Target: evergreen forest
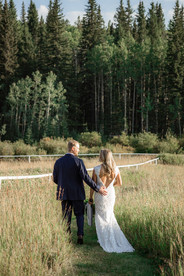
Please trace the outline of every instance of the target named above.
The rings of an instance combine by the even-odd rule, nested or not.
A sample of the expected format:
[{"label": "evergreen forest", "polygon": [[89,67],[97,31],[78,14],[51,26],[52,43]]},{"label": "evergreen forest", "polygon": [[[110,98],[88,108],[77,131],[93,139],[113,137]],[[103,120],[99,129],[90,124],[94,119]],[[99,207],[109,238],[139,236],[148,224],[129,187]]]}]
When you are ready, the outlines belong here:
[{"label": "evergreen forest", "polygon": [[95,131],[108,138],[123,132],[130,135],[146,132],[156,133],[159,137],[164,137],[168,130],[177,136],[182,136],[184,132],[184,9],[177,0],[173,9],[173,17],[166,27],[162,5],[151,2],[149,9],[145,10],[143,1],[139,2],[138,9],[134,11],[129,0],[125,3],[121,0],[114,16],[114,22],[109,21],[108,25],[105,24],[100,7],[96,0],[86,0],[85,13],[83,18],[77,18],[74,25],[64,18],[62,3],[58,0],[50,0],[47,19],[39,18],[35,3],[31,0],[27,12],[23,1],[20,17],[18,17],[14,0],[0,0],[0,139],[14,141],[21,139],[28,143],[38,141],[44,137],[66,137],[71,136],[75,138],[78,133]]}]

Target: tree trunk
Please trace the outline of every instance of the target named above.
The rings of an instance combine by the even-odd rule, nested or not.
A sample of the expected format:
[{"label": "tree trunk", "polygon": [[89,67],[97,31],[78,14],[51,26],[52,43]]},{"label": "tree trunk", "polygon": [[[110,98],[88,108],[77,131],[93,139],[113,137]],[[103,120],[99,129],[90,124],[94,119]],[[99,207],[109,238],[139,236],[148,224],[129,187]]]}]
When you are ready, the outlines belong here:
[{"label": "tree trunk", "polygon": [[141,79],[141,132],[143,132],[143,127],[144,129],[143,123],[144,125],[143,111],[143,90],[142,77]]},{"label": "tree trunk", "polygon": [[126,80],[125,78],[125,82],[124,97],[124,130],[127,134],[127,85]]},{"label": "tree trunk", "polygon": [[133,96],[132,111],[132,134],[134,134],[134,128],[135,124],[134,126],[135,122],[135,91],[136,83],[134,79],[133,86]]},{"label": "tree trunk", "polygon": [[27,116],[27,104],[25,104],[24,113],[23,127],[22,134],[24,138],[26,128]]},{"label": "tree trunk", "polygon": [[104,132],[104,84],[103,73],[103,69],[101,72],[101,130],[103,134]]},{"label": "tree trunk", "polygon": [[97,91],[96,76],[96,72],[94,75],[94,81],[95,95],[95,99],[94,97],[95,104],[94,102],[95,106],[95,115],[94,113],[95,121],[95,131],[97,131],[98,127],[98,110],[97,95]]},{"label": "tree trunk", "polygon": [[158,95],[156,82],[155,75],[154,76],[154,85],[155,99],[155,131],[158,135]]}]

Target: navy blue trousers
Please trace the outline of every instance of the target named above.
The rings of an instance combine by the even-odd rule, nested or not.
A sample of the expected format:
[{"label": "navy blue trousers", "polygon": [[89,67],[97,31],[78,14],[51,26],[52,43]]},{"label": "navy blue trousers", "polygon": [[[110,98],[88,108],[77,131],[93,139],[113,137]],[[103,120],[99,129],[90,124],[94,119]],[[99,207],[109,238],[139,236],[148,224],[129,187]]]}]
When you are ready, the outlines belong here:
[{"label": "navy blue trousers", "polygon": [[72,209],[74,209],[74,213],[76,217],[77,226],[78,230],[77,235],[82,235],[83,237],[84,233],[84,201],[82,200],[63,200],[61,203],[62,207],[63,219],[66,220],[67,224],[67,232],[71,233],[71,223],[72,213]]}]

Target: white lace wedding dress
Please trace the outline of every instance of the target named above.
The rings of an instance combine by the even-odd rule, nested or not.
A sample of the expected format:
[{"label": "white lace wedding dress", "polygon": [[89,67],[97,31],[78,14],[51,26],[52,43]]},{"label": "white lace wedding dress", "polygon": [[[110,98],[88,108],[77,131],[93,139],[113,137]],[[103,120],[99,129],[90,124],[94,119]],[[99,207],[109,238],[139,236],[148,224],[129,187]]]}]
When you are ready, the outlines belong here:
[{"label": "white lace wedding dress", "polygon": [[[108,194],[107,196],[103,196],[95,192],[95,222],[98,241],[103,250],[110,253],[111,252],[121,253],[124,252],[133,252],[134,248],[130,244],[121,230],[118,224],[114,214],[115,194],[115,190],[113,185],[115,180],[115,178],[107,188]],[[97,184],[104,185],[99,176],[101,167],[101,165],[94,167],[95,173],[97,176]],[[120,170],[116,167],[116,177],[119,171]]]}]

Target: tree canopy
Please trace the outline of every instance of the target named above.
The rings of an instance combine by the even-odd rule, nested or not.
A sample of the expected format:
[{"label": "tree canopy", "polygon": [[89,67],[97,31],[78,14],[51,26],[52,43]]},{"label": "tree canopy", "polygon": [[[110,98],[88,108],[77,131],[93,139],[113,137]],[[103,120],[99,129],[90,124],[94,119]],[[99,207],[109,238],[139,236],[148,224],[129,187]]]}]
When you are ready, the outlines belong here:
[{"label": "tree canopy", "polygon": [[24,139],[28,144],[47,136],[55,137],[73,135],[86,131],[97,131],[104,137],[110,137],[121,133],[134,134],[141,132],[152,132],[164,137],[168,129],[180,137],[184,131],[184,26],[184,10],[177,0],[174,7],[173,17],[166,28],[161,3],[151,3],[149,8],[146,12],[143,1],[139,1],[138,10],[134,11],[129,0],[125,3],[121,0],[114,16],[114,23],[110,22],[105,26],[100,6],[96,0],[88,0],[83,18],[78,18],[75,24],[71,25],[64,17],[62,3],[58,0],[50,0],[47,18],[39,17],[33,0],[31,0],[27,12],[23,2],[20,19],[18,18],[15,5],[13,0],[0,0],[0,131],[4,129],[1,139],[15,140],[19,138]]}]

